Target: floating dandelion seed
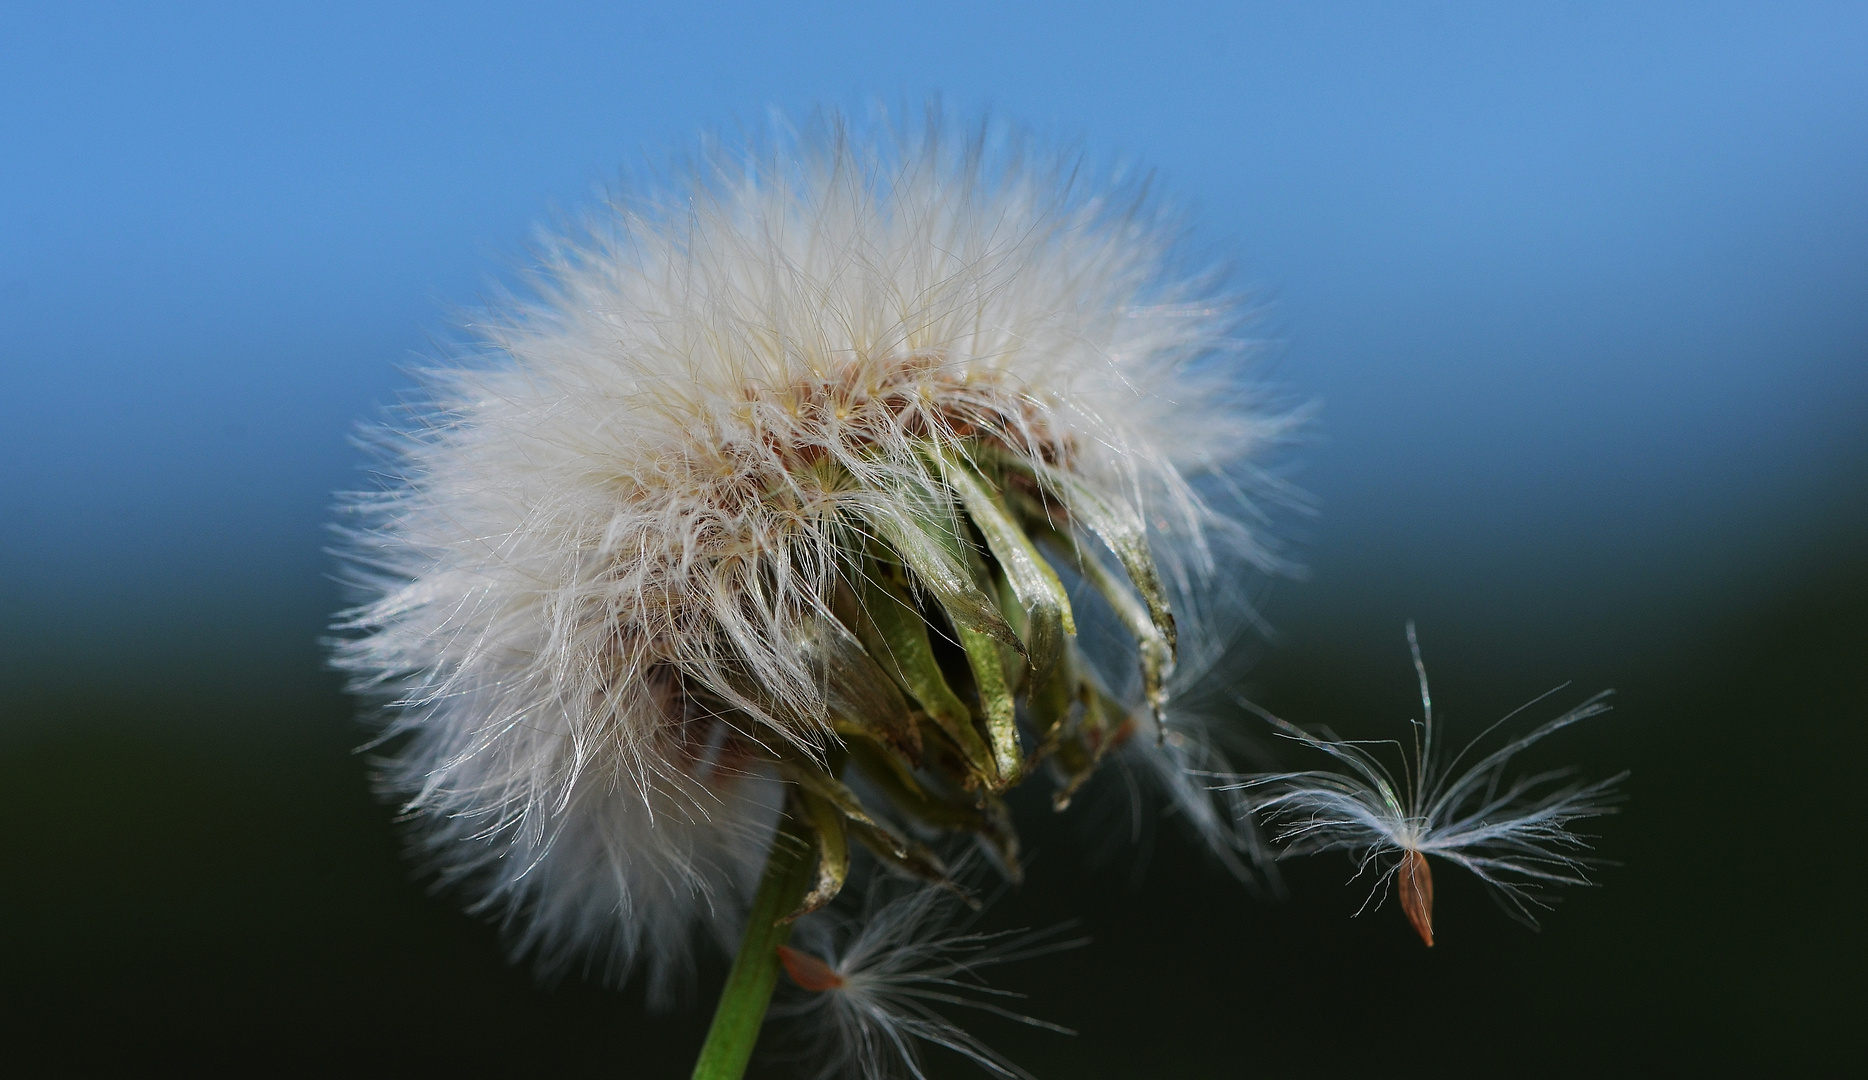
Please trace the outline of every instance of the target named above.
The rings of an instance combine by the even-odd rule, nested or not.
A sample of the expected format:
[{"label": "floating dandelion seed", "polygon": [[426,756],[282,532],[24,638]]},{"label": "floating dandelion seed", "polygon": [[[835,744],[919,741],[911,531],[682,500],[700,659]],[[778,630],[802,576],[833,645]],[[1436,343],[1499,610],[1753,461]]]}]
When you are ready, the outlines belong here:
[{"label": "floating dandelion seed", "polygon": [[[1094,188],[1077,162],[994,128],[953,139],[937,119],[864,139],[836,116],[743,153],[711,147],[683,186],[609,204],[580,239],[549,242],[534,298],[483,324],[481,355],[422,373],[425,395],[403,422],[374,433],[386,467],[381,491],[350,498],[344,548],[361,603],[342,617],[333,662],[382,707],[382,788],[403,803],[418,843],[442,875],[507,922],[518,948],[550,972],[582,961],[617,980],[646,965],[652,997],[665,1000],[691,972],[695,939],[744,936],[698,1076],[739,1075],[793,920],[832,901],[862,849],[890,869],[957,890],[931,841],[970,835],[1014,878],[1020,853],[1003,794],[1046,769],[1057,779],[1060,810],[1111,751],[1142,738],[1167,748],[1163,719],[1182,646],[1202,637],[1193,596],[1227,607],[1216,571],[1229,555],[1272,565],[1258,534],[1215,513],[1193,482],[1246,462],[1287,429],[1241,379],[1240,311],[1207,275],[1184,272],[1172,225],[1133,187]],[[1077,645],[1078,624],[1102,618],[1127,638],[1136,694],[1111,693],[1132,680]],[[1237,846],[1214,819],[1197,823],[1219,846]],[[1074,599],[1059,573],[1085,582]]]},{"label": "floating dandelion seed", "polygon": [[1275,839],[1289,855],[1342,850],[1358,858],[1357,877],[1372,871],[1377,875],[1369,899],[1383,895],[1391,880],[1407,918],[1428,946],[1434,945],[1431,854],[1468,869],[1497,891],[1515,916],[1535,927],[1533,908],[1545,906],[1536,894],[1543,885],[1587,885],[1587,861],[1576,853],[1588,845],[1567,826],[1575,820],[1614,812],[1615,788],[1627,773],[1597,783],[1561,785],[1569,770],[1540,773],[1505,782],[1504,773],[1514,755],[1562,728],[1608,711],[1605,691],[1473,762],[1463,773],[1454,771],[1488,734],[1556,689],[1507,714],[1447,761],[1438,750],[1432,700],[1413,624],[1407,624],[1407,636],[1419,684],[1424,719],[1415,722],[1411,757],[1403,755],[1401,778],[1365,746],[1395,745],[1317,737],[1246,702],[1283,734],[1333,757],[1347,772],[1312,771],[1255,776],[1218,784],[1219,789],[1243,792],[1248,803],[1267,818]]},{"label": "floating dandelion seed", "polygon": [[1028,1079],[1030,1075],[941,1014],[940,1005],[975,1009],[1067,1035],[1071,1030],[1009,1010],[1003,1002],[1022,996],[986,986],[979,975],[984,968],[1082,946],[1088,939],[1054,940],[1067,926],[1036,932],[974,933],[952,927],[960,906],[948,893],[923,887],[889,899],[873,888],[861,916],[853,919],[836,910],[821,912],[803,927],[801,948],[781,947],[778,955],[791,982],[802,991],[775,1007],[774,1015],[802,1020],[815,1037],[802,1057],[813,1080],[907,1076],[923,1080],[919,1044],[940,1045],[963,1055],[995,1075]]}]

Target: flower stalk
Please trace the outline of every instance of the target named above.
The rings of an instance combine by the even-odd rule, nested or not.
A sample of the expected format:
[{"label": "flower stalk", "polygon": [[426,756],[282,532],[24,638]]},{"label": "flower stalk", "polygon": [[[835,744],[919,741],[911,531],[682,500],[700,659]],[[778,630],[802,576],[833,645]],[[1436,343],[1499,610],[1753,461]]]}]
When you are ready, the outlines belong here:
[{"label": "flower stalk", "polygon": [[738,1080],[745,1073],[779,975],[779,949],[789,939],[792,927],[791,913],[798,908],[811,884],[816,865],[815,842],[787,818],[775,833],[763,875],[749,914],[747,925],[693,1072],[692,1080]]}]

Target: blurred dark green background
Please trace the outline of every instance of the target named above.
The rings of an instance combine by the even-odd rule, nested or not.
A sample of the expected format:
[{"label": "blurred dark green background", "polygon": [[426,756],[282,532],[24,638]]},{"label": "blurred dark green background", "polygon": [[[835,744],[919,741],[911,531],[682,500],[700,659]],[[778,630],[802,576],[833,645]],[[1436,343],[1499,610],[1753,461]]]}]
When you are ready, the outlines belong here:
[{"label": "blurred dark green background", "polygon": [[1106,165],[1142,166],[1263,312],[1264,377],[1290,403],[1322,402],[1305,444],[1283,462],[1322,511],[1279,520],[1310,580],[1279,582],[1262,600],[1276,638],[1245,649],[1225,676],[1280,715],[1355,735],[1391,735],[1416,706],[1401,626],[1417,619],[1441,710],[1455,739],[1565,680],[1569,702],[1614,686],[1616,711],[1539,746],[1524,765],[1632,773],[1625,812],[1599,823],[1600,888],[1570,890],[1536,935],[1507,920],[1468,878],[1439,874],[1438,946],[1424,950],[1393,907],[1352,917],[1364,894],[1337,859],[1289,865],[1289,901],[1254,901],[1163,824],[1129,851],[1117,777],[1063,820],[1029,806],[1030,877],[988,917],[1001,927],[1080,919],[1095,944],[998,974],[1074,1039],[978,1018],[977,1032],[1043,1078],[1839,1073],[1859,1064],[1863,943],[1858,843],[1868,692],[1868,14],[1861,3],[987,3],[645,3],[141,4],[90,1],[10,10],[0,35],[0,806],[0,1073],[105,1073],[686,1075],[707,1005],[668,1018],[575,979],[549,989],[505,964],[496,934],[415,879],[355,750],[364,736],[315,645],[339,599],[326,577],[330,493],[365,483],[346,435],[409,384],[399,366],[445,353],[484,295],[517,283],[534,226],[590,206],[596,186],[695,138],[823,104],[914,109],[937,93],[962,117],[990,108]]},{"label": "blurred dark green background", "polygon": [[[1596,777],[1631,767],[1626,813],[1600,822],[1601,888],[1569,891],[1537,935],[1504,918],[1469,877],[1441,868],[1436,948],[1423,949],[1393,906],[1351,918],[1363,894],[1335,858],[1288,864],[1288,901],[1254,901],[1184,843],[1170,822],[1151,832],[1144,868],[1128,853],[1093,859],[1095,804],[1053,820],[1039,801],[1024,807],[1034,858],[1027,886],[990,911],[988,926],[1040,926],[1079,918],[1092,946],[995,972],[995,983],[1031,994],[1030,1011],[1083,1033],[1072,1039],[973,1016],[967,1026],[1042,1076],[1100,1076],[1587,1075],[1840,1071],[1858,1056],[1864,935],[1855,837],[1868,728],[1868,533],[1859,516],[1784,542],[1774,587],[1738,601],[1713,588],[1632,636],[1607,627],[1586,661],[1562,664],[1541,654],[1531,612],[1519,665],[1466,663],[1460,611],[1416,603],[1439,704],[1457,734],[1564,678],[1618,689],[1615,712],[1540,747],[1527,764],[1577,764]],[[194,1072],[216,1066],[276,1075],[456,1071],[468,1074],[682,1076],[704,1026],[704,1005],[667,1018],[647,1015],[636,993],[611,994],[574,980],[550,989],[504,963],[495,932],[425,893],[399,855],[388,811],[369,797],[349,706],[306,645],[320,613],[315,607],[241,642],[191,627],[196,663],[40,678],[10,689],[0,759],[0,813],[9,824],[0,1011],[10,1063],[49,1073]],[[1372,609],[1338,636],[1306,630],[1266,656],[1247,683],[1256,698],[1285,716],[1330,720],[1347,734],[1381,734],[1410,712],[1412,684],[1395,612]],[[1303,611],[1301,588],[1272,598],[1270,613]],[[1101,814],[1102,828],[1125,832],[1121,814]],[[938,1076],[967,1070],[936,1054]]]}]

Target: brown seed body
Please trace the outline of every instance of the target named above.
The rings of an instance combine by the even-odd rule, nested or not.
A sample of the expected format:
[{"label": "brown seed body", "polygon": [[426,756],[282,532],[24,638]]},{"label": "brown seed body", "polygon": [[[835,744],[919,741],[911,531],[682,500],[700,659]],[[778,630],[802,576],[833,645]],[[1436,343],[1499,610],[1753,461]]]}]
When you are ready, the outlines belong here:
[{"label": "brown seed body", "polygon": [[846,984],[846,980],[822,960],[815,956],[786,946],[779,946],[777,952],[782,965],[793,982],[807,991],[820,992],[841,988]]},{"label": "brown seed body", "polygon": [[1424,855],[1416,851],[1410,851],[1405,854],[1397,872],[1399,898],[1403,911],[1426,945],[1431,948],[1434,944],[1432,927],[1433,885],[1431,871]]}]

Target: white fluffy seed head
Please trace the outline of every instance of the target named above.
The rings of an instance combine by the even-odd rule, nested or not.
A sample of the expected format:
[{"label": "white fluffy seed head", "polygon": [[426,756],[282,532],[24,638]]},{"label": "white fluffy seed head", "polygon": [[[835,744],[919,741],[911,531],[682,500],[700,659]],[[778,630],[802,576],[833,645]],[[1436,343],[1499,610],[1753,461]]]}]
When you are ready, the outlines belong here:
[{"label": "white fluffy seed head", "polygon": [[743,151],[708,148],[680,183],[608,201],[578,236],[549,242],[534,295],[484,322],[475,354],[420,373],[423,394],[407,420],[370,433],[385,462],[381,490],[347,498],[343,551],[361,602],[342,616],[334,663],[382,707],[385,788],[405,802],[437,867],[512,920],[522,945],[550,964],[592,949],[614,975],[645,955],[667,985],[710,916],[732,925],[778,811],[777,783],[756,764],[764,747],[815,752],[830,739],[819,675],[803,643],[829,610],[841,559],[865,524],[952,512],[906,496],[931,485],[925,446],[984,439],[1046,467],[1066,469],[1142,516],[1171,587],[1188,596],[1211,567],[1215,535],[1262,556],[1252,532],[1219,530],[1191,479],[1241,462],[1280,431],[1240,378],[1238,310],[1207,275],[1184,271],[1173,224],[1149,206],[1139,185],[1086,183],[1080,162],[988,125],[962,137],[939,122],[861,132],[832,115]]}]

